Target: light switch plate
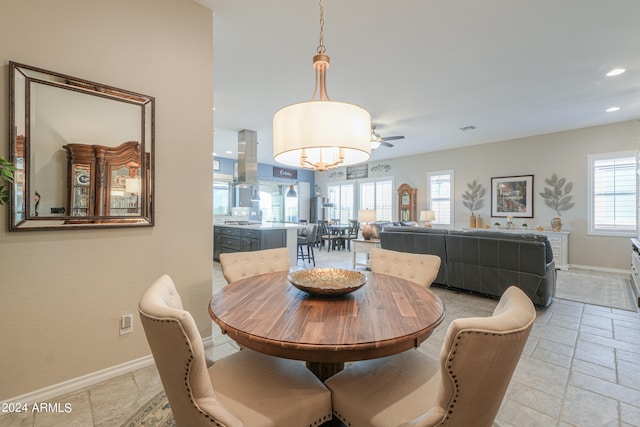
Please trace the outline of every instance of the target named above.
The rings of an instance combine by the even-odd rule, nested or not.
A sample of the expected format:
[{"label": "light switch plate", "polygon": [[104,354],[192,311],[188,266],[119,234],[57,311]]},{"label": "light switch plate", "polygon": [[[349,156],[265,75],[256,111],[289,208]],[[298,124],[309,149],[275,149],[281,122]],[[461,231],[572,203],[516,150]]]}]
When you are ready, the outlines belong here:
[{"label": "light switch plate", "polygon": [[128,334],[133,332],[133,315],[131,314],[126,314],[128,315],[121,316],[120,319],[120,327],[119,331],[120,335]]}]

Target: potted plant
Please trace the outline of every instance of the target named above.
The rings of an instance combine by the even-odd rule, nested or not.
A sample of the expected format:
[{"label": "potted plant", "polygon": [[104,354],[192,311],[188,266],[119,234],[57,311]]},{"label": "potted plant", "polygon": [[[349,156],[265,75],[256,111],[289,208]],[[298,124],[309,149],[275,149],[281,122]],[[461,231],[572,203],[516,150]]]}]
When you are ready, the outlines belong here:
[{"label": "potted plant", "polygon": [[572,182],[566,182],[566,178],[558,178],[557,174],[553,173],[551,178],[546,178],[545,181],[549,187],[545,187],[544,192],[538,193],[543,197],[545,204],[555,210],[558,216],[551,220],[551,226],[554,231],[561,231],[562,223],[560,218],[561,214],[560,212],[567,210],[575,205],[571,202],[572,196],[568,195],[572,189]]},{"label": "potted plant", "polygon": [[475,180],[470,183],[467,183],[467,189],[462,195],[463,205],[471,211],[471,216],[469,222],[470,228],[476,228],[477,224],[476,222],[475,211],[483,207],[483,198],[485,194],[485,190],[479,182],[478,184]]},{"label": "potted plant", "polygon": [[5,160],[1,155],[0,157],[0,205],[3,205],[9,201],[9,184],[13,182],[14,173],[16,169],[14,165],[10,162]]},{"label": "potted plant", "polygon": [[494,225],[495,228],[499,228],[500,227],[500,223],[499,222],[495,222]]},{"label": "potted plant", "polygon": [[527,223],[523,223],[522,226],[523,229],[527,229],[528,228],[528,224]]}]

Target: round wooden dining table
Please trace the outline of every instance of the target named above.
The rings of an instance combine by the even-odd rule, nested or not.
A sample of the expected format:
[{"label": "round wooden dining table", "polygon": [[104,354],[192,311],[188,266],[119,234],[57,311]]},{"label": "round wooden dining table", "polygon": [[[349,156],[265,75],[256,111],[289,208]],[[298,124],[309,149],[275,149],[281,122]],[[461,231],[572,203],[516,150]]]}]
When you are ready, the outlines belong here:
[{"label": "round wooden dining table", "polygon": [[229,284],[212,296],[209,307],[210,316],[221,329],[240,345],[256,351],[280,357],[305,361],[309,369],[323,381],[344,368],[344,362],[378,358],[391,355],[419,346],[443,320],[445,313],[444,305],[438,296],[429,289],[395,276],[366,272],[368,279],[364,286],[349,294],[338,296],[316,296],[298,289],[289,283],[286,271],[259,275],[243,279]]}]

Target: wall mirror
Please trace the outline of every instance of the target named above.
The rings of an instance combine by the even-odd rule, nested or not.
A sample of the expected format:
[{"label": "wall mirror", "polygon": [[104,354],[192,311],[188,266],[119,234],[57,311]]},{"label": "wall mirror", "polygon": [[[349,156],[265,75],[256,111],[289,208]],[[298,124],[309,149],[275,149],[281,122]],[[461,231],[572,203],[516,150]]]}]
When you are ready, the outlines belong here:
[{"label": "wall mirror", "polygon": [[10,231],[145,226],[154,226],[154,124],[155,102],[153,97],[21,64],[10,62],[10,157],[17,167],[10,202]]}]

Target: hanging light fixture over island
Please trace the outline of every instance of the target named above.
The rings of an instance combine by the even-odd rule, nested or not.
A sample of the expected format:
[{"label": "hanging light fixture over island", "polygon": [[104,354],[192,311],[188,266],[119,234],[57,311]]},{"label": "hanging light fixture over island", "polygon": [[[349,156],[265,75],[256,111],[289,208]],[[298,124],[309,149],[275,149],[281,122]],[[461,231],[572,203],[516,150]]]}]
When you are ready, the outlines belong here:
[{"label": "hanging light fixture over island", "polygon": [[310,101],[293,104],[285,107],[276,112],[273,121],[273,129],[274,159],[278,162],[291,166],[323,171],[341,166],[351,165],[367,161],[371,155],[371,116],[366,110],[358,105],[330,100],[326,88],[326,74],[330,61],[323,43],[324,33],[324,14],[322,0],[320,0],[320,38],[317,53],[313,58],[313,64],[315,71],[315,89]]}]

